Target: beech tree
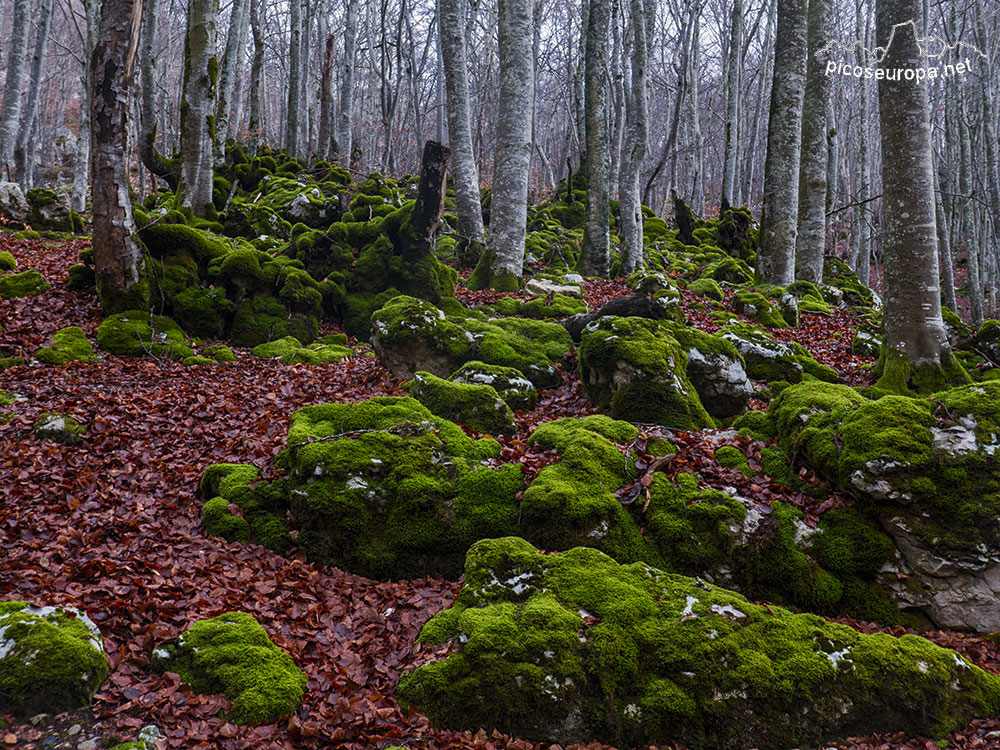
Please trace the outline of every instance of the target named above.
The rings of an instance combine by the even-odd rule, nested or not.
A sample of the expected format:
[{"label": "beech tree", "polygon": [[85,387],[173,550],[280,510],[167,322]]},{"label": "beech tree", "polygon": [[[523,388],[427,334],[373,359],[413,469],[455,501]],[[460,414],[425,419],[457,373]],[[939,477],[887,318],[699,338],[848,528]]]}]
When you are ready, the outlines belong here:
[{"label": "beech tree", "polygon": [[126,163],[126,150],[129,91],[132,80],[142,5],[142,0],[104,0],[98,36],[91,62],[91,74],[94,84],[91,119],[93,245],[97,287],[103,312],[109,314],[130,309],[146,309],[149,301],[142,251],[137,238],[130,199]]},{"label": "beech tree", "polygon": [[196,216],[207,216],[215,211],[212,203],[214,166],[214,128],[217,63],[216,52],[216,27],[218,12],[218,0],[190,0],[188,8],[188,21],[185,48],[184,82],[181,109],[181,172],[177,198],[180,206],[190,208]]},{"label": "beech tree", "polygon": [[12,166],[11,162],[20,121],[22,90],[24,84],[25,62],[28,46],[29,0],[13,0],[12,9],[11,43],[7,53],[6,71],[3,102],[0,112],[0,169],[6,168],[10,172]]},{"label": "beech tree", "polygon": [[608,277],[610,261],[609,148],[608,125],[608,88],[606,74],[608,63],[608,35],[611,12],[611,0],[589,0],[589,8],[585,52],[586,170],[588,182],[586,197],[586,215],[583,240],[579,263],[579,271],[586,276]]},{"label": "beech tree", "polygon": [[633,34],[633,51],[631,65],[631,84],[627,96],[627,121],[620,192],[621,243],[624,257],[624,272],[628,275],[641,267],[643,260],[643,223],[639,180],[642,163],[648,149],[648,105],[649,87],[647,70],[650,53],[650,36],[647,23],[653,16],[652,10],[641,0],[630,0],[630,11]]},{"label": "beech tree", "polygon": [[15,180],[24,187],[30,189],[33,185],[33,170],[34,166],[33,149],[44,65],[52,18],[53,0],[41,0],[38,9],[35,42],[28,78],[28,88],[14,150]]},{"label": "beech tree", "polygon": [[740,86],[741,77],[743,5],[742,0],[733,0],[731,13],[729,41],[726,70],[726,115],[724,135],[724,159],[722,179],[722,193],[720,207],[723,212],[735,203],[734,190],[737,177],[736,173],[738,150],[738,127],[741,95]]},{"label": "beech tree", "polygon": [[[937,238],[928,87],[913,80],[890,80],[886,77],[878,81],[880,135],[882,154],[883,212],[883,256],[885,279],[884,342],[878,367],[881,374],[878,386],[893,391],[935,392],[948,384],[969,380],[951,351],[942,317],[938,271]],[[881,64],[886,69],[913,69],[927,66],[917,42],[914,20],[921,18],[921,0],[876,0],[878,45],[888,48]]]},{"label": "beech tree", "polygon": [[798,217],[799,164],[807,47],[807,14],[808,0],[777,0],[777,26],[774,57],[774,66],[765,162],[760,248],[757,272],[762,281],[787,287],[794,279],[794,265]]},{"label": "beech tree", "polygon": [[242,66],[250,20],[250,0],[234,0],[231,9],[230,25],[226,39],[226,45],[219,73],[217,107],[216,105],[215,132],[216,162],[221,162],[224,158],[224,148],[226,139],[232,135],[231,111],[239,72]]}]

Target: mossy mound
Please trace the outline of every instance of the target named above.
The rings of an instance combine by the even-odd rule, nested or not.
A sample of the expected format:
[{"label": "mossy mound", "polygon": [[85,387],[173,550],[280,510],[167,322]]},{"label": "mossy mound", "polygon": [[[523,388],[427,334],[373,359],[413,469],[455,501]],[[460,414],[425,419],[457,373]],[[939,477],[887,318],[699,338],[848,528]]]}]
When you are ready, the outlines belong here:
[{"label": "mossy mound", "polygon": [[682,429],[695,429],[715,424],[702,405],[696,390],[686,374],[687,356],[680,344],[671,334],[667,324],[642,318],[621,318],[609,316],[600,318],[585,329],[579,349],[579,371],[588,395],[598,408],[607,410],[612,417],[637,422],[650,422]]},{"label": "mossy mound", "polygon": [[539,396],[534,384],[515,368],[492,365],[477,361],[471,361],[466,363],[451,375],[449,379],[454,382],[472,385],[487,385],[493,387],[501,399],[513,410],[531,410],[537,403]]},{"label": "mossy mound", "polygon": [[57,331],[47,345],[37,350],[34,355],[37,360],[46,364],[57,365],[75,361],[88,363],[96,360],[96,356],[92,345],[81,328],[72,326]]},{"label": "mossy mound", "polygon": [[581,299],[557,293],[546,297],[536,297],[529,300],[523,301],[513,297],[505,297],[490,305],[480,308],[482,312],[506,316],[516,316],[539,320],[561,318],[587,312],[586,303]]},{"label": "mossy mound", "polygon": [[76,710],[89,705],[93,695],[108,676],[109,667],[98,628],[85,614],[71,607],[36,607],[22,601],[0,601],[0,712],[12,712],[23,716]]},{"label": "mossy mound", "polygon": [[729,341],[719,336],[706,333],[696,328],[679,325],[669,325],[670,332],[681,345],[687,356],[686,374],[694,386],[703,405],[711,416],[718,419],[728,419],[745,412],[750,398],[754,396],[754,389],[748,378],[744,361],[736,347]]},{"label": "mossy mound", "polygon": [[409,379],[419,370],[446,378],[466,362],[475,361],[517,369],[537,387],[551,387],[560,383],[558,373],[552,363],[572,348],[572,340],[565,328],[557,324],[512,318],[486,322],[470,318],[460,318],[449,316],[428,302],[408,296],[398,296],[391,299],[372,316],[372,345],[383,364],[397,377]]},{"label": "mossy mound", "polygon": [[75,445],[81,443],[86,432],[86,427],[72,416],[58,413],[42,413],[36,421],[33,430],[35,434],[39,439],[62,443],[68,445]]},{"label": "mossy mound", "polygon": [[454,605],[436,615],[423,629],[420,640],[437,644],[455,638],[458,651],[423,665],[399,680],[399,699],[424,711],[436,726],[462,730],[493,729],[534,740],[568,744],[595,740],[623,747],[681,741],[694,749],[789,748],[861,733],[903,731],[913,735],[938,735],[1000,710],[1000,679],[971,665],[955,653],[915,636],[868,635],[812,616],[752,604],[740,595],[642,564],[620,565],[596,549],[576,548],[557,555],[543,555],[523,539],[507,538],[479,542],[468,553],[463,587]]},{"label": "mossy mound", "polygon": [[218,362],[230,363],[236,361],[236,357],[231,348],[225,345],[220,344],[206,347],[202,350],[204,356],[209,357]]},{"label": "mossy mound", "polygon": [[412,380],[404,384],[403,388],[414,398],[425,406],[435,415],[464,425],[480,433],[491,434],[512,434],[516,430],[511,409],[490,384],[468,384],[446,380],[425,372],[417,372]]},{"label": "mossy mound", "polygon": [[881,307],[881,301],[878,295],[861,282],[856,273],[844,262],[831,256],[825,256],[823,267],[823,283],[833,287],[841,292],[844,303],[850,306],[856,307],[873,308]]},{"label": "mossy mound", "polygon": [[692,281],[687,285],[687,289],[696,294],[707,297],[710,299],[720,302],[724,300],[724,294],[717,281],[711,278],[700,278]]},{"label": "mossy mound", "polygon": [[12,273],[0,275],[0,299],[10,299],[24,297],[40,293],[52,289],[51,285],[47,283],[42,275],[36,270],[31,269],[20,273]]},{"label": "mossy mound", "polygon": [[266,723],[291,715],[301,704],[307,681],[306,675],[297,667],[291,656],[272,643],[266,632],[251,615],[239,612],[229,612],[217,617],[196,622],[175,640],[157,647],[153,651],[151,665],[154,671],[173,671],[197,693],[222,693],[233,702],[227,718],[237,724]]},{"label": "mossy mound", "polygon": [[753,279],[753,274],[748,265],[743,261],[733,258],[725,257],[711,262],[703,269],[699,278],[706,279],[711,279],[731,285],[741,285],[749,282]]},{"label": "mossy mound", "polygon": [[827,382],[836,382],[840,375],[831,368],[821,364],[811,357],[806,349],[796,342],[780,342],[762,329],[745,323],[729,322],[716,334],[733,344],[743,358],[747,373],[751,379],[769,382],[781,380],[793,383],[801,382],[805,376]]},{"label": "mossy mound", "polygon": [[0,272],[14,271],[17,267],[17,262],[13,255],[8,251],[0,251]]},{"label": "mossy mound", "polygon": [[775,306],[762,294],[754,290],[740,289],[733,295],[732,304],[734,311],[749,318],[760,325],[770,327],[785,327],[789,324]]},{"label": "mossy mound", "polygon": [[881,321],[880,317],[863,316],[860,320],[858,328],[852,340],[851,347],[852,353],[858,356],[864,356],[876,358],[880,357],[883,338]]},{"label": "mossy mound", "polygon": [[194,355],[181,328],[172,320],[164,316],[152,315],[145,311],[133,310],[113,315],[105,319],[98,328],[97,341],[99,347],[109,353],[124,356],[142,356],[146,354],[180,360]]}]

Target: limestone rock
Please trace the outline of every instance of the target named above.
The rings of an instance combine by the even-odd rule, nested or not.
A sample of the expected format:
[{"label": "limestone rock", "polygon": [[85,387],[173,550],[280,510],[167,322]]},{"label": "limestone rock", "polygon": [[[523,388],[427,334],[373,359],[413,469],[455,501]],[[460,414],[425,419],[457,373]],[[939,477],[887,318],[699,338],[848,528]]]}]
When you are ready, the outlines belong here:
[{"label": "limestone rock", "polygon": [[16,182],[0,182],[0,217],[10,223],[17,225],[23,225],[26,220],[29,207],[21,188]]},{"label": "limestone rock", "polygon": [[532,278],[525,286],[525,291],[532,296],[544,296],[558,294],[579,298],[582,297],[582,290],[580,286],[576,284],[561,284],[545,279]]}]

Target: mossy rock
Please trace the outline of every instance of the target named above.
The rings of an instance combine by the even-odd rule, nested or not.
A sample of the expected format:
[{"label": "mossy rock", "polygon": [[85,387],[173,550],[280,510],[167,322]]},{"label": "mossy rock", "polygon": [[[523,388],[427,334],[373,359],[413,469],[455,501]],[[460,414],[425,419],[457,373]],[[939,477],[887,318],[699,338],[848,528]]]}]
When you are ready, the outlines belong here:
[{"label": "mossy rock", "polygon": [[229,363],[236,361],[236,357],[231,348],[222,344],[205,347],[202,351],[204,356],[209,357],[218,362]]},{"label": "mossy rock", "polygon": [[555,555],[544,555],[522,539],[508,538],[481,541],[468,552],[464,584],[454,605],[436,615],[422,630],[421,641],[441,644],[453,638],[458,649],[403,675],[397,692],[403,704],[419,707],[437,727],[463,730],[494,729],[530,740],[568,744],[594,741],[630,746],[683,742],[694,749],[736,750],[748,747],[791,748],[858,734],[901,731],[911,735],[941,736],[979,716],[989,716],[1000,710],[1000,677],[988,674],[953,652],[916,636],[869,635],[813,616],[752,604],[740,595],[683,576],[665,573],[641,563],[622,566],[596,549],[577,548]]},{"label": "mossy rock", "polygon": [[181,364],[185,366],[196,366],[213,365],[217,364],[216,360],[207,357],[197,356],[191,356],[182,360]]},{"label": "mossy rock", "polygon": [[268,723],[292,714],[300,707],[308,680],[290,656],[271,641],[266,632],[251,615],[239,612],[229,612],[217,617],[196,622],[175,640],[159,646],[153,650],[151,665],[155,672],[173,671],[198,694],[222,693],[233,702],[227,718],[237,724]]},{"label": "mossy rock", "polygon": [[325,364],[334,364],[350,356],[353,352],[350,348],[336,345],[328,345],[316,342],[282,357],[282,363],[287,364],[310,364],[314,365]]},{"label": "mossy rock", "polygon": [[24,297],[47,291],[52,288],[38,271],[33,269],[22,272],[0,275],[0,299],[10,299]]},{"label": "mossy rock", "polygon": [[427,372],[417,372],[412,380],[404,384],[403,388],[414,398],[425,406],[435,415],[464,425],[478,432],[488,434],[512,434],[516,429],[510,407],[502,400],[493,386],[484,384],[469,384],[445,380]]},{"label": "mossy rock", "polygon": [[73,417],[65,414],[51,412],[41,414],[36,421],[33,428],[35,435],[40,439],[71,445],[81,444],[86,432],[86,427]]},{"label": "mossy rock", "polygon": [[0,712],[11,712],[23,716],[32,716],[39,713],[58,713],[80,709],[89,705],[94,694],[108,676],[109,666],[98,627],[83,612],[71,607],[36,607],[22,601],[2,601],[0,605]]},{"label": "mossy rock", "polygon": [[703,270],[700,276],[701,279],[709,278],[732,285],[738,285],[750,282],[753,278],[753,274],[745,262],[729,257],[716,260],[708,264]]},{"label": "mossy rock", "polygon": [[558,293],[548,297],[536,297],[526,301],[511,297],[502,298],[495,303],[483,309],[487,312],[491,311],[504,316],[520,316],[525,318],[542,320],[549,319],[562,318],[586,312],[587,308],[584,300]]},{"label": "mossy rock", "polygon": [[46,364],[57,365],[75,361],[88,363],[93,362],[97,359],[92,345],[81,328],[72,326],[60,330],[55,333],[49,343],[35,352],[35,358]]},{"label": "mossy rock", "polygon": [[[288,501],[283,482],[277,481],[272,485],[257,485],[259,470],[254,465],[234,464],[216,464],[206,468],[199,485],[199,493],[206,501],[202,508],[202,525],[210,536],[220,536],[228,541],[245,543],[251,540],[276,552],[283,553],[292,544],[286,519]],[[231,511],[230,504],[240,509],[239,516]]]},{"label": "mossy rock", "polygon": [[13,255],[8,251],[0,251],[0,272],[14,271],[17,267],[17,262]]},{"label": "mossy rock", "polygon": [[725,468],[734,469],[738,470],[745,476],[750,477],[754,476],[754,472],[750,468],[746,455],[736,447],[727,445],[721,447],[715,451],[714,456],[716,463]]},{"label": "mossy rock", "polygon": [[759,327],[739,322],[729,322],[716,334],[733,344],[743,358],[750,378],[767,382],[782,380],[794,383],[801,382],[805,374],[817,379],[829,382],[836,382],[840,375],[833,369],[814,360],[802,346],[794,342],[788,343],[779,341]]},{"label": "mossy rock", "polygon": [[852,340],[851,347],[852,353],[858,356],[864,356],[876,358],[880,357],[883,339],[881,319],[866,316],[861,318],[858,328]]},{"label": "mossy rock", "polygon": [[302,348],[302,343],[297,339],[291,336],[286,337],[267,342],[254,347],[251,354],[258,357],[280,359],[293,354]]},{"label": "mossy rock", "polygon": [[146,354],[171,358],[175,360],[182,360],[194,354],[187,342],[183,330],[172,320],[164,316],[151,315],[141,310],[132,310],[113,315],[105,319],[98,328],[97,341],[99,347],[109,353],[124,356],[141,356]]},{"label": "mossy rock", "polygon": [[639,422],[650,422],[681,429],[697,429],[715,424],[702,405],[696,390],[686,375],[687,356],[679,343],[670,333],[669,324],[642,318],[621,318],[606,316],[585,328],[579,350],[579,371],[589,397],[599,409],[606,409],[613,418]]},{"label": "mossy rock", "polygon": [[735,346],[729,341],[719,336],[706,333],[696,328],[679,325],[669,325],[670,332],[682,347],[687,356],[686,374],[695,388],[703,405],[711,416],[718,419],[727,419],[737,416],[746,410],[749,400],[754,394],[753,386],[748,379],[744,360]]},{"label": "mossy rock", "polygon": [[711,278],[700,278],[694,280],[687,284],[687,289],[696,294],[707,297],[710,299],[720,302],[724,300],[724,293],[717,281]]},{"label": "mossy rock", "polygon": [[291,313],[279,299],[266,293],[259,293],[237,304],[234,318],[230,331],[230,340],[234,345],[253,347],[263,343],[288,336],[293,336],[303,342],[312,342],[318,332],[318,319],[315,313]]},{"label": "mossy rock", "polygon": [[825,256],[823,267],[823,283],[838,289],[841,293],[843,301],[849,306],[866,308],[881,307],[881,301],[877,294],[862,283],[855,272],[844,262],[832,256]]},{"label": "mossy rock", "polygon": [[733,294],[732,303],[734,311],[749,318],[758,324],[769,327],[785,327],[789,324],[775,306],[763,295],[753,290],[742,289]]},{"label": "mossy rock", "polygon": [[449,379],[454,382],[472,385],[487,385],[493,387],[501,399],[513,410],[528,410],[533,409],[539,398],[538,392],[530,380],[526,379],[520,371],[514,368],[491,365],[477,361],[471,361],[466,363],[451,375]]}]

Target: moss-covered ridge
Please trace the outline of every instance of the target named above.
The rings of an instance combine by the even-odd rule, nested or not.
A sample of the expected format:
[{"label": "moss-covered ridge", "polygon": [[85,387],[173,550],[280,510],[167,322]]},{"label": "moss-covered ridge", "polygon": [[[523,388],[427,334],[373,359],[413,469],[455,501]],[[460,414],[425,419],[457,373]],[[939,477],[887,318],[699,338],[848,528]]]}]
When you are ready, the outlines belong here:
[{"label": "moss-covered ridge", "polygon": [[628,746],[681,741],[693,748],[789,748],[855,734],[895,731],[934,736],[1000,710],[1000,679],[969,664],[957,654],[914,636],[866,635],[820,618],[752,604],[737,594],[685,577],[664,573],[641,563],[622,566],[596,549],[576,548],[557,555],[543,555],[523,539],[507,538],[479,542],[468,552],[464,585],[454,605],[435,616],[423,629],[420,639],[437,644],[456,638],[458,652],[422,665],[399,680],[399,698],[423,710],[437,726],[458,729],[496,729],[529,739],[567,744],[594,740]]},{"label": "moss-covered ridge", "polygon": [[27,716],[43,712],[55,713],[78,709],[89,704],[94,693],[106,679],[109,669],[99,630],[88,617],[74,608],[50,607],[36,607],[21,601],[0,601],[0,712],[12,712]]},{"label": "moss-covered ridge", "polygon": [[175,640],[154,648],[151,665],[154,670],[175,672],[198,693],[222,693],[233,702],[227,718],[238,724],[271,722],[291,714],[301,705],[307,679],[290,656],[269,640],[266,632],[250,614],[229,612],[214,618],[196,622]]}]

